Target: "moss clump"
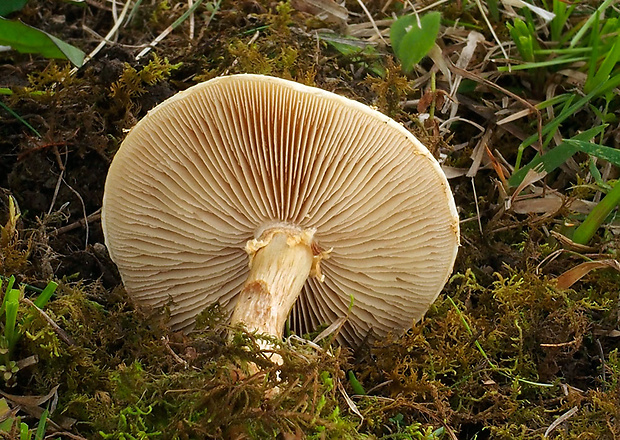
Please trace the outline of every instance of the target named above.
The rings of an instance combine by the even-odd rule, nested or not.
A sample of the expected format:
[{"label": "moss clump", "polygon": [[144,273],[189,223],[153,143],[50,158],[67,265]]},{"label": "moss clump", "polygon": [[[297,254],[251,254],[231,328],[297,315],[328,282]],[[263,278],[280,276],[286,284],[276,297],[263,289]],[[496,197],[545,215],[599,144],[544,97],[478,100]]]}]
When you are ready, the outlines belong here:
[{"label": "moss clump", "polygon": [[401,104],[405,97],[413,90],[408,79],[401,71],[400,67],[395,64],[392,58],[387,57],[387,66],[383,77],[368,76],[365,82],[369,84],[371,90],[376,96],[375,104],[380,111],[394,118],[402,111]]},{"label": "moss clump", "polygon": [[111,93],[111,98],[120,105],[126,106],[130,102],[132,98],[139,96],[147,92],[146,86],[152,86],[160,82],[168,79],[173,71],[181,67],[181,63],[175,64],[171,64],[167,58],[160,59],[155,53],[152,60],[145,66],[139,70],[126,63],[120,78],[112,84],[110,89]]},{"label": "moss clump", "polygon": [[24,272],[28,263],[28,257],[30,253],[31,244],[30,241],[24,241],[20,239],[18,229],[18,223],[20,216],[19,210],[15,201],[12,196],[7,197],[8,203],[7,211],[8,217],[4,226],[0,226],[0,274],[11,273],[20,273]]},{"label": "moss clump", "polygon": [[[619,380],[617,368],[617,349],[610,353],[605,365],[607,373],[604,377],[595,339],[606,345],[614,340],[594,333],[593,322],[601,322],[601,317],[618,312],[618,292],[579,292],[554,288],[553,281],[527,273],[513,273],[509,276],[496,275],[496,280],[487,288],[479,284],[472,271],[452,278],[452,298],[437,300],[425,320],[403,336],[379,342],[355,368],[358,376],[367,386],[381,386],[378,393],[393,400],[387,408],[368,397],[361,407],[370,427],[383,430],[392,414],[403,414],[408,422],[428,420],[435,424],[475,431],[482,435],[492,434],[493,438],[537,439],[557,417],[574,407],[580,409],[566,422],[575,434],[564,438],[616,438],[618,427],[609,419],[617,416],[620,403],[620,393],[613,385]],[[608,322],[610,330],[615,323]]]},{"label": "moss clump", "polygon": [[[238,329],[228,329],[221,311],[216,307],[206,311],[199,320],[199,327],[189,335],[173,334],[168,336],[164,327],[155,323],[164,321],[163,315],[145,316],[133,309],[121,290],[108,299],[99,285],[69,285],[65,283],[47,309],[47,314],[71,336],[71,344],[64,343],[39,314],[30,316],[25,338],[20,346],[19,355],[36,354],[40,361],[29,369],[30,377],[18,376],[17,390],[35,390],[43,394],[60,383],[58,412],[76,421],[73,428],[82,435],[90,438],[98,433],[105,438],[124,438],[129,435],[155,435],[159,438],[274,438],[281,434],[314,433],[319,438],[355,438],[357,419],[346,414],[347,405],[339,393],[347,356],[341,349],[331,350],[318,349],[298,339],[276,343],[276,350],[284,360],[282,367],[275,365],[260,351],[257,338]],[[249,364],[259,365],[261,369],[257,374],[249,374]]]}]

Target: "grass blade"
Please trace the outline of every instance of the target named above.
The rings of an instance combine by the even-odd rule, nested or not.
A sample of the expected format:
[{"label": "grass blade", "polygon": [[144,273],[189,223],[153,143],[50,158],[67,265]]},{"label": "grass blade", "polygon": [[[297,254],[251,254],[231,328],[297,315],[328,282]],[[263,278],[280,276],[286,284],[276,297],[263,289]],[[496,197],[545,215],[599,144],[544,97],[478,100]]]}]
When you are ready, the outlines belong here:
[{"label": "grass blade", "polygon": [[39,420],[38,426],[35,435],[34,440],[43,440],[45,437],[46,428],[47,420],[49,413],[48,409],[45,409],[42,414]]},{"label": "grass blade", "polygon": [[[552,172],[568,160],[572,156],[580,150],[579,146],[570,143],[570,139],[563,142],[543,155],[538,155],[527,165],[515,172],[508,181],[511,186],[516,187],[521,183],[530,169],[538,169],[539,166],[543,168],[539,171],[544,171],[548,173]],[[602,125],[585,131],[575,136],[572,140],[588,141],[604,132],[608,125]]]},{"label": "grass blade", "polygon": [[19,305],[19,300],[21,293],[19,289],[10,289],[6,294],[6,317],[4,334],[9,346],[9,353],[11,352],[20,334],[15,331],[17,316]]},{"label": "grass blade", "polygon": [[[5,295],[3,297],[3,301],[1,306],[0,307],[0,317],[5,313],[6,309],[7,298],[8,292],[12,290],[15,280],[15,278],[16,277],[12,276],[8,278],[7,287],[5,291]],[[1,286],[1,281],[0,283],[0,288]]]},{"label": "grass blade", "polygon": [[[36,136],[40,138],[42,137],[40,133],[25,120],[19,115],[15,112],[9,107],[1,101],[0,102],[0,107],[2,107],[3,108],[19,121],[33,132]],[[10,89],[6,89],[4,90],[9,90],[10,92]],[[5,93],[0,93],[0,94],[4,94]]]},{"label": "grass blade", "polygon": [[34,305],[41,309],[44,308],[47,303],[56,290],[58,286],[58,284],[52,281],[50,281],[45,288],[37,298],[34,302]]},{"label": "grass blade", "polygon": [[571,41],[570,47],[574,47],[581,39],[592,25],[596,18],[597,14],[603,14],[601,13],[617,0],[605,0],[599,7],[596,13],[591,15],[584,25],[579,30],[575,35]]},{"label": "grass blade", "polygon": [[593,49],[593,55],[590,63],[591,73],[590,71],[584,89],[587,92],[591,90],[595,85],[600,84],[608,80],[613,70],[620,59],[620,35],[618,35],[612,48],[606,55],[601,65],[594,69],[596,65],[596,51]]},{"label": "grass blade", "polygon": [[620,149],[612,148],[588,142],[577,138],[573,139],[565,140],[565,142],[581,151],[605,160],[613,164],[618,167],[620,167]]},{"label": "grass blade", "polygon": [[620,184],[616,184],[612,189],[595,207],[588,215],[584,221],[575,231],[572,238],[573,242],[584,245],[588,243],[605,220],[614,208],[620,204]]},{"label": "grass blade", "polygon": [[[620,85],[620,75],[616,75],[606,82],[599,84],[591,91],[586,95],[570,106],[543,127],[542,134],[545,136],[551,133],[555,130],[568,118],[572,116],[591,100],[596,97],[601,95],[610,90],[614,89]],[[519,147],[519,157],[524,149],[538,140],[538,134],[534,134],[524,140]],[[515,166],[517,170],[520,165],[519,161]]]}]

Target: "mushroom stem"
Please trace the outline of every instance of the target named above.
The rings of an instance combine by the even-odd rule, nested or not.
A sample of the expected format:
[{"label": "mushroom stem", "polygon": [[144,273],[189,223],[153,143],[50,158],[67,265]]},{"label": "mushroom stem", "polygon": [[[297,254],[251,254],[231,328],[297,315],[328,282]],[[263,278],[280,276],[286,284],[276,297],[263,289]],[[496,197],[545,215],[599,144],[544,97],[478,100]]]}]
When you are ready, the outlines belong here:
[{"label": "mushroom stem", "polygon": [[287,227],[280,227],[264,231],[259,240],[251,240],[245,246],[250,258],[250,272],[237,301],[231,320],[232,324],[243,323],[249,331],[272,335],[278,338],[282,337],[285,323],[294,304],[297,299],[306,280],[312,271],[314,262],[312,247],[313,229],[303,230]]}]

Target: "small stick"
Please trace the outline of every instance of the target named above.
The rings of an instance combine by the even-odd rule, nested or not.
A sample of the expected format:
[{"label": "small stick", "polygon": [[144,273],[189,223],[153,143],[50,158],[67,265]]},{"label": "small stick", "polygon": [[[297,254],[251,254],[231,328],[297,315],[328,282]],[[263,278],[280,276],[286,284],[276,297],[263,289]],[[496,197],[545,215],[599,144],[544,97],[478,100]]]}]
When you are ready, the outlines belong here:
[{"label": "small stick", "polygon": [[[195,16],[193,12],[191,13],[189,20],[189,39],[192,40],[194,39],[195,29]],[[193,5],[194,1],[195,0],[188,0],[188,7],[191,9]]]},{"label": "small stick", "polygon": [[[185,370],[186,369],[190,368],[190,364],[184,359],[181,357],[170,347],[169,342],[169,338],[166,336],[162,336],[161,339],[167,349],[171,355],[172,355],[176,362],[184,366]],[[200,371],[200,369],[196,367],[192,367],[195,371]]]},{"label": "small stick", "polygon": [[[196,10],[203,0],[197,0],[191,7],[174,22],[169,26],[140,52],[136,55],[135,59],[138,60],[144,56],[149,52],[160,42],[165,38],[177,27],[191,15]],[[215,14],[215,10],[212,14]]]},{"label": "small stick", "polygon": [[54,330],[57,334],[59,338],[69,346],[74,346],[75,344],[71,337],[56,323],[53,320],[50,316],[41,309],[34,304],[30,299],[24,297],[20,299],[27,304],[35,309],[48,323]]},{"label": "small stick", "polygon": [[573,416],[578,412],[579,408],[575,406],[560,416],[554,421],[549,426],[545,432],[543,437],[547,438],[549,434],[564,422]]},{"label": "small stick", "polygon": [[357,0],[359,4],[369,19],[371,23],[373,28],[377,34],[380,39],[387,45],[389,45],[388,44],[383,37],[372,16],[369,11],[366,7],[362,0]]},{"label": "small stick", "polygon": [[90,230],[88,221],[87,220],[86,208],[85,203],[82,197],[77,190],[76,190],[70,185],[66,181],[63,176],[62,181],[76,196],[79,200],[81,204],[84,223],[85,229],[85,245],[84,249],[86,250],[88,246],[89,234]]},{"label": "small stick", "polygon": [[[118,19],[108,33],[95,49],[84,58],[82,66],[83,66],[95,56],[105,45],[107,43],[111,42],[110,40],[112,37],[118,30],[124,20],[126,14],[131,4],[131,0],[126,0],[125,4]],[[70,75],[74,75],[79,69],[76,67],[71,70]]]},{"label": "small stick", "polygon": [[538,139],[541,149],[543,144],[542,137],[542,117],[540,111],[536,106],[514,93],[496,84],[481,76],[467,70],[460,68],[451,62],[448,62],[448,66],[452,72],[479,83],[482,83],[489,87],[493,88],[511,97],[530,109],[530,113],[534,113],[536,115],[538,124]]},{"label": "small stick", "polygon": [[98,210],[84,218],[82,218],[72,223],[59,228],[53,231],[51,235],[57,236],[86,225],[87,224],[101,219],[101,207]]},{"label": "small stick", "polygon": [[597,346],[601,360],[602,372],[601,377],[602,375],[602,381],[606,383],[606,371],[605,356],[602,345],[599,338],[596,339]]}]

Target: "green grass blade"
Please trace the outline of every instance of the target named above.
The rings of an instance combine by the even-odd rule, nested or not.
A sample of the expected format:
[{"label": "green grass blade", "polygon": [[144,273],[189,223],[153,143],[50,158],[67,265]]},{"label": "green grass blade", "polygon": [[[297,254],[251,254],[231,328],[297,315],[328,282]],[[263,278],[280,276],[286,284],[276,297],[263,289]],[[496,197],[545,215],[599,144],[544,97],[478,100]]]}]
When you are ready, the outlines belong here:
[{"label": "green grass blade", "polygon": [[620,168],[620,149],[608,147],[584,141],[584,140],[573,138],[575,139],[565,140],[565,142],[581,151],[605,160],[610,162]]},{"label": "green grass blade", "polygon": [[592,49],[588,63],[588,73],[584,89],[586,93],[592,89],[593,79],[596,74],[596,68],[598,63],[599,49],[600,38],[599,29],[599,13],[597,10],[595,14],[596,16],[594,22],[593,30],[590,36],[590,40],[588,46]]},{"label": "green grass blade", "polygon": [[6,317],[4,334],[9,346],[9,352],[11,352],[20,334],[16,331],[16,323],[19,304],[19,300],[21,293],[19,289],[11,289],[6,294]]},{"label": "green grass blade", "polygon": [[597,185],[608,190],[612,189],[611,188],[608,184],[605,183],[599,170],[596,166],[596,164],[593,157],[590,157],[590,159],[588,165],[589,170]]},{"label": "green grass blade", "polygon": [[359,382],[354,373],[351,369],[347,373],[347,377],[352,388],[354,393],[357,395],[365,395],[367,394],[364,388],[360,382]]},{"label": "green grass blade", "polygon": [[489,10],[491,16],[494,22],[499,22],[500,20],[500,14],[498,0],[487,0],[486,3]]},{"label": "green grass blade", "polygon": [[553,41],[560,41],[562,34],[562,30],[565,26],[568,18],[567,9],[567,5],[563,2],[559,0],[553,0],[553,12],[555,15],[555,17],[549,24],[551,31],[551,37]]},{"label": "green grass blade", "polygon": [[42,414],[39,420],[38,426],[34,437],[35,440],[43,440],[45,437],[47,419],[49,415],[49,410],[45,409]]},{"label": "green grass blade", "polygon": [[85,55],[83,51],[43,31],[30,26],[20,21],[8,20],[0,16],[0,44],[10,46],[15,50],[22,53],[37,53],[48,58],[67,59],[79,68],[82,65]]},{"label": "green grass blade", "polygon": [[554,97],[539,103],[535,106],[538,110],[542,110],[549,107],[565,103],[565,102],[573,99],[574,95],[566,93],[562,94]]},{"label": "green grass blade", "polygon": [[[0,317],[5,313],[6,309],[6,305],[8,292],[12,290],[15,280],[15,278],[16,277],[12,276],[7,279],[7,285],[4,296],[3,297],[2,305],[0,307]],[[1,284],[0,282],[0,286],[1,288]]]},{"label": "green grass blade", "polygon": [[195,3],[176,20],[172,23],[171,28],[175,29],[189,17],[200,5],[203,1],[204,0],[197,0]]},{"label": "green grass blade", "polygon": [[22,440],[31,440],[32,438],[32,433],[29,428],[29,427],[26,423],[22,422],[20,424],[20,435],[19,439]]},{"label": "green grass blade", "polygon": [[[579,146],[572,144],[568,141],[565,141],[560,144],[543,155],[538,155],[527,165],[515,172],[508,181],[511,186],[516,187],[521,183],[530,169],[538,169],[539,166],[543,168],[539,171],[544,171],[548,173],[552,172],[568,160],[572,156],[580,150]],[[602,125],[585,131],[576,135],[573,139],[584,141],[588,141],[601,134],[606,129],[607,125]]]},{"label": "green grass blade", "polygon": [[582,224],[574,232],[572,240],[576,243],[586,245],[592,238],[598,229],[614,208],[620,204],[620,184],[616,184],[612,189],[595,207],[588,215]]},{"label": "green grass blade", "polygon": [[0,107],[2,107],[3,108],[19,121],[33,132],[36,136],[40,138],[42,137],[40,133],[25,120],[19,115],[15,112],[9,107],[1,101],[0,102]]},{"label": "green grass blade", "polygon": [[579,47],[577,48],[564,48],[542,49],[538,49],[534,51],[535,55],[554,55],[585,54],[590,53],[593,49],[590,47]]},{"label": "green grass blade", "polygon": [[[608,80],[613,70],[620,59],[620,35],[618,35],[612,49],[608,52],[600,66],[596,70],[592,72],[593,76],[589,76],[584,88],[586,92],[590,91],[595,85],[600,84]],[[592,60],[591,63],[594,64],[595,60]]]},{"label": "green grass blade", "polygon": [[[565,120],[573,115],[592,99],[603,94],[608,91],[620,85],[620,74],[609,79],[609,81],[596,85],[595,88],[564,111],[543,127],[543,136],[545,136],[558,128]],[[519,148],[522,149],[528,147],[538,140],[538,134],[533,134],[522,142]]]},{"label": "green grass blade", "polygon": [[596,13],[591,15],[584,25],[583,25],[571,40],[570,47],[575,47],[576,45],[590,28],[591,28],[593,23],[596,19],[597,12],[601,15],[605,9],[618,0],[605,0],[599,7]]},{"label": "green grass blade", "polygon": [[538,68],[572,63],[587,60],[587,57],[559,57],[554,59],[545,61],[535,62],[530,62],[522,64],[511,65],[511,67],[506,66],[502,66],[498,67],[498,71],[505,72],[509,71],[522,70],[526,70]]},{"label": "green grass blade", "polygon": [[47,303],[56,290],[58,286],[58,284],[52,281],[50,281],[45,288],[37,298],[34,302],[34,305],[41,309],[44,308]]}]

